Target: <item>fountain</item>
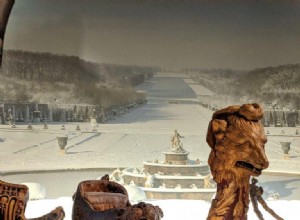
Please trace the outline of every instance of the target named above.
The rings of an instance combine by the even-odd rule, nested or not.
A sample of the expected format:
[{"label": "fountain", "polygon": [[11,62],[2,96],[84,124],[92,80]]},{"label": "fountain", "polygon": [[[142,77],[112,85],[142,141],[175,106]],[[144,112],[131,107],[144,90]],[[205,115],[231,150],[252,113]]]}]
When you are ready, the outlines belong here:
[{"label": "fountain", "polygon": [[[127,168],[122,171],[122,180],[126,186],[133,182],[144,191],[148,199],[193,199],[210,200],[216,191],[214,184],[211,181],[211,177],[209,168],[206,162],[199,161],[199,159],[195,160],[189,160],[188,156],[189,152],[184,149],[182,144],[179,139],[180,135],[175,130],[175,134],[172,139],[172,147],[171,151],[163,152],[165,155],[165,160],[160,163],[157,159],[152,162],[148,161],[144,161],[142,170],[135,168]],[[119,171],[117,175],[120,175]]]}]

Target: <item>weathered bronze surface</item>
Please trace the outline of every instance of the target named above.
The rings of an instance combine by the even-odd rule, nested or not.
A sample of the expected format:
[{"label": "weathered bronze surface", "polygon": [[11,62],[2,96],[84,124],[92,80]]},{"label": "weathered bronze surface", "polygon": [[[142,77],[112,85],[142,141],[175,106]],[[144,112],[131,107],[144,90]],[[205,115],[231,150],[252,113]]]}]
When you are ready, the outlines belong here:
[{"label": "weathered bronze surface", "polygon": [[[0,180],[0,220],[26,220],[25,215],[25,210],[29,197],[29,188],[25,185],[8,183]],[[58,207],[50,213],[38,218],[28,219],[29,220],[60,220],[64,219],[65,215],[62,207]]]},{"label": "weathered bronze surface", "polygon": [[64,219],[65,215],[65,213],[62,207],[58,206],[60,207],[55,208],[54,210],[47,214],[37,218],[27,219],[28,220],[60,220]]},{"label": "weathered bronze surface", "polygon": [[260,121],[263,116],[263,109],[257,104],[245,104],[241,106],[231,106],[215,112],[209,124],[207,135],[207,142],[211,148],[211,152],[208,161],[212,174],[214,180],[217,184],[217,191],[215,199],[213,199],[207,220],[243,220],[247,219],[247,215],[249,204],[249,181],[251,176],[259,176],[263,169],[267,168],[269,164],[268,160],[266,156],[264,147],[267,140],[264,131],[263,127]]},{"label": "weathered bronze surface", "polygon": [[159,220],[163,217],[163,213],[161,209],[157,206],[155,206],[141,202],[135,205],[131,205],[129,201],[127,192],[125,188],[121,185],[115,182],[109,181],[108,175],[105,175],[101,180],[97,180],[85,181],[79,183],[77,190],[73,198],[74,202],[72,216],[73,220],[134,220],[140,220],[144,219],[151,220]]},{"label": "weathered bronze surface", "polygon": [[25,219],[25,215],[24,215],[27,202],[29,198],[28,190],[29,190],[27,186],[23,185],[8,183],[1,181],[0,182],[0,219],[5,220]]},{"label": "weathered bronze surface", "polygon": [[259,220],[264,220],[263,216],[258,207],[258,201],[262,206],[263,208],[277,220],[284,220],[284,219],[277,215],[267,204],[262,197],[263,193],[263,188],[256,185],[256,184],[258,181],[257,179],[253,178],[252,179],[250,186],[250,194],[251,200],[253,207],[254,211],[256,214]]}]

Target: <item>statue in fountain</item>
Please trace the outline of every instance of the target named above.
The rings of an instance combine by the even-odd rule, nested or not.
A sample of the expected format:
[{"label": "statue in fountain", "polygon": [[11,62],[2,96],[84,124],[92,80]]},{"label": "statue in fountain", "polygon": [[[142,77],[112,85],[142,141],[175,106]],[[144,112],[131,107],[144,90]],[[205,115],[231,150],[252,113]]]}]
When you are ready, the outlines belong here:
[{"label": "statue in fountain", "polygon": [[213,114],[212,119],[209,124],[206,140],[211,149],[208,161],[212,174],[214,180],[217,184],[217,192],[215,197],[212,201],[207,220],[229,220],[233,219],[238,220],[246,220],[250,201],[249,197],[250,187],[249,182],[251,176],[259,176],[263,169],[267,168],[269,164],[264,147],[267,141],[262,123],[260,121],[263,117],[263,110],[257,103],[252,104],[245,104],[241,106],[231,106],[217,111]]},{"label": "statue in fountain", "polygon": [[113,181],[114,181],[121,184],[124,183],[123,175],[122,171],[118,168],[112,172],[109,176],[110,180]]},{"label": "statue in fountain", "polygon": [[197,189],[197,186],[195,184],[191,184],[190,187],[193,189]]},{"label": "statue in fountain", "polygon": [[176,131],[178,130],[174,130],[174,134],[171,138],[171,147],[172,145],[171,150],[174,152],[185,152],[185,150],[183,148],[183,144],[180,139],[180,138],[184,138],[184,136],[182,136]]},{"label": "statue in fountain", "polygon": [[145,187],[148,188],[153,188],[154,186],[154,181],[155,183],[154,179],[153,175],[152,175],[148,173],[146,175],[146,180],[144,184]]},{"label": "statue in fountain", "polygon": [[204,179],[204,188],[215,188],[215,184],[212,182],[213,180],[211,173],[210,175],[207,175]]}]

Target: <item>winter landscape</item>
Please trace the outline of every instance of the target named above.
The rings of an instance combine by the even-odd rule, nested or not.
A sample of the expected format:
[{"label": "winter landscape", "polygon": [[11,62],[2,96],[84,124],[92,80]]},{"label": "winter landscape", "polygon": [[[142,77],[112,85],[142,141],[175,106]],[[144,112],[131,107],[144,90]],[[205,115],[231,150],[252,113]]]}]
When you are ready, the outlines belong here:
[{"label": "winter landscape", "polygon": [[[198,158],[203,161],[207,161],[210,149],[205,141],[207,126],[213,112],[199,105],[197,97],[202,94],[208,94],[209,90],[200,85],[196,85],[183,74],[165,73],[159,73],[150,80],[135,88],[147,92],[148,103],[104,124],[98,124],[97,131],[94,131],[90,123],[80,123],[81,131],[76,131],[77,123],[67,122],[62,132],[60,123],[49,123],[47,130],[43,129],[43,124],[33,125],[33,130],[28,130],[26,124],[17,124],[15,129],[7,125],[1,125],[1,150],[1,171],[3,180],[16,183],[29,182],[41,183],[46,189],[46,197],[50,200],[29,201],[27,212],[29,216],[38,216],[59,205],[64,205],[68,213],[66,219],[70,219],[72,203],[71,197],[79,182],[88,179],[94,179],[117,168],[140,167],[143,161],[162,160],[162,152],[168,150],[171,145],[170,140],[173,130],[177,129],[184,137],[183,143],[186,150],[190,152],[191,159]],[[270,162],[270,167],[259,179],[266,190],[278,192],[280,196],[277,201],[270,201],[270,206],[287,219],[295,219],[291,215],[299,204],[300,192],[298,186],[300,181],[299,174],[299,165],[300,137],[293,138],[290,160],[284,160],[278,138],[270,136],[266,149]],[[209,203],[204,201],[193,201],[167,200],[165,201],[149,201],[154,204],[159,204],[166,211],[164,219],[181,219],[187,211],[192,214],[190,219],[204,219],[208,211]],[[69,136],[65,154],[61,154],[55,137],[62,134]],[[282,129],[291,135],[295,128],[279,128],[273,127],[268,130],[274,134],[280,134]],[[255,220],[254,213],[250,211],[249,218]],[[174,212],[173,205],[182,207]],[[288,211],[279,207],[288,205]],[[74,170],[83,170],[78,173]]]},{"label": "winter landscape", "polygon": [[[37,0],[20,0],[15,2],[6,32],[2,64],[0,68],[0,176],[3,181],[19,184],[24,183],[30,187],[30,199],[26,208],[26,218],[33,218],[46,214],[58,206],[62,206],[66,213],[66,220],[71,220],[73,202],[72,197],[79,183],[85,180],[93,180],[119,169],[143,170],[143,162],[164,163],[164,152],[171,150],[171,138],[176,129],[182,137],[181,141],[190,161],[206,164],[211,149],[206,142],[207,129],[213,113],[217,110],[232,105],[257,102],[264,108],[265,114],[262,120],[268,141],[265,148],[270,164],[258,179],[258,185],[264,188],[263,198],[275,212],[286,220],[298,219],[300,202],[300,50],[298,41],[300,16],[298,2],[233,1],[225,3],[210,1],[174,1],[168,0],[159,2],[127,0],[94,1],[66,0],[41,1]],[[142,200],[161,207],[164,213],[164,220],[206,219],[210,206],[210,200],[174,199],[149,199],[133,182],[128,190],[132,204]],[[253,220],[257,219],[250,202],[248,219]],[[265,219],[274,219],[260,207]],[[62,139],[67,139],[66,145],[62,146]],[[288,151],[284,153],[284,145],[288,145]]]}]

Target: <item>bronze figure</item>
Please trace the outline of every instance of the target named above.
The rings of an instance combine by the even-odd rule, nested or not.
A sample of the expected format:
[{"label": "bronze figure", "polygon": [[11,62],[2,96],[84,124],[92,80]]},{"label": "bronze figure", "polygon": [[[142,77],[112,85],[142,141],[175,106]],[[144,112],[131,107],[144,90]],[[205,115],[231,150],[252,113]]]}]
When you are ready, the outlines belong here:
[{"label": "bronze figure", "polygon": [[[0,180],[0,220],[26,220],[25,215],[25,210],[29,197],[29,188],[25,185],[8,183]],[[32,219],[27,220],[60,220],[64,219],[65,215],[64,211],[61,206],[56,208],[56,209],[49,213],[41,217]]]},{"label": "bronze figure", "polygon": [[106,175],[100,179],[102,180],[96,180],[84,181],[79,184],[76,192],[73,198],[74,202],[72,216],[72,220],[140,220],[144,219],[151,220],[159,220],[163,217],[163,213],[161,209],[157,206],[155,206],[141,202],[135,205],[131,205],[129,201],[128,194],[125,188],[121,185],[112,181],[110,181],[108,175]]},{"label": "bronze figure", "polygon": [[263,169],[267,168],[269,164],[264,148],[267,141],[263,126],[260,121],[263,116],[263,110],[257,103],[252,104],[245,104],[241,106],[231,106],[215,112],[209,124],[207,135],[207,142],[211,148],[211,150],[208,161],[214,180],[217,184],[217,192],[210,209],[207,220],[246,220],[249,204],[249,192],[250,188],[249,183],[251,176],[259,176]]},{"label": "bronze figure", "polygon": [[276,214],[274,210],[270,208],[262,197],[263,193],[263,188],[256,185],[256,183],[259,181],[253,177],[251,181],[250,188],[250,196],[254,211],[256,214],[259,220],[264,220],[263,216],[258,207],[258,202],[260,203],[265,210],[277,220],[285,220]]}]

